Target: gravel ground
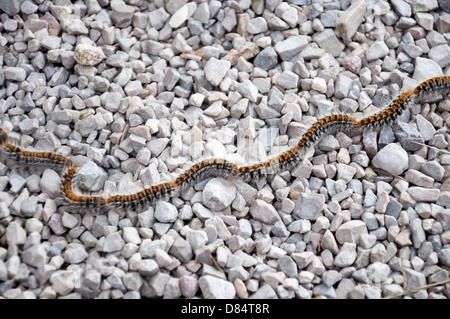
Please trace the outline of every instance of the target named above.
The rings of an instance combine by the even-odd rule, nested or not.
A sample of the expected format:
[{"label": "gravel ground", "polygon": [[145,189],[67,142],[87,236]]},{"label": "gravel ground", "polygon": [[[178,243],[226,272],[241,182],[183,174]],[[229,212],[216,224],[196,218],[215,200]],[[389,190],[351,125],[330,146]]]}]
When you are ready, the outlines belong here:
[{"label": "gravel ground", "polygon": [[[81,168],[77,186],[87,192],[130,193],[172,178],[202,158],[218,157],[239,163],[257,163],[294,145],[305,130],[320,116],[338,112],[365,116],[387,105],[398,93],[429,78],[450,73],[450,6],[447,0],[338,1],[280,0],[201,1],[171,0],[82,0],[1,0],[0,5],[0,123],[16,143],[24,147],[52,151],[72,157]],[[202,181],[180,195],[139,211],[90,212],[65,207],[60,199],[60,172],[53,168],[26,167],[0,162],[0,296],[4,298],[306,298],[381,298],[449,279],[450,259],[450,162],[448,125],[450,102],[437,93],[420,105],[413,105],[395,125],[376,131],[326,136],[297,168],[263,179],[248,182],[218,178]],[[450,283],[408,294],[402,298],[449,299]]]}]

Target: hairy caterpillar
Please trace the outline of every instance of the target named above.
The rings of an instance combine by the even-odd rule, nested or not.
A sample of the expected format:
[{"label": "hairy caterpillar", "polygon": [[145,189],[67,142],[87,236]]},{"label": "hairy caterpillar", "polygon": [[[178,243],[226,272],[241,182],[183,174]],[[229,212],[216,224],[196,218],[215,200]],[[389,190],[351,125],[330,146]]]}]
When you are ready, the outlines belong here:
[{"label": "hairy caterpillar", "polygon": [[303,135],[295,145],[285,152],[267,161],[252,165],[242,166],[220,159],[213,159],[205,160],[195,164],[189,169],[172,181],[152,186],[134,194],[105,196],[99,195],[81,195],[76,192],[74,181],[77,171],[70,158],[51,152],[38,152],[25,150],[9,142],[7,133],[0,127],[0,149],[16,161],[28,164],[37,164],[54,165],[65,168],[62,180],[62,193],[66,201],[72,205],[82,208],[93,208],[110,206],[124,208],[134,208],[144,206],[155,200],[170,196],[186,187],[206,178],[218,176],[244,178],[253,178],[266,176],[293,167],[301,161],[303,150],[311,146],[324,135],[344,130],[354,130],[377,127],[391,123],[406,109],[411,102],[431,92],[450,89],[450,76],[440,76],[428,80],[420,84],[413,90],[407,90],[392,101],[388,107],[378,113],[358,120],[354,117],[343,114],[330,115],[317,120]]}]

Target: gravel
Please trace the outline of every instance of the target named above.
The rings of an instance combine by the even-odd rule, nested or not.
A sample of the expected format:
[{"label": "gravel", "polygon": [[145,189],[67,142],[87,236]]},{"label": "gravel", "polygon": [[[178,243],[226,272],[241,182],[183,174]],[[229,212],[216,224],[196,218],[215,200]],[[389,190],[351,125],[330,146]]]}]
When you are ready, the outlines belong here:
[{"label": "gravel", "polygon": [[[0,123],[13,142],[25,148],[70,155],[79,168],[75,185],[80,193],[129,194],[174,178],[199,160],[217,157],[240,165],[261,162],[291,147],[317,118],[334,113],[346,113],[361,117],[377,112],[401,92],[431,77],[450,74],[450,9],[447,1],[224,1],[79,1],[72,5],[70,1],[2,0],[0,30]],[[86,212],[66,205],[61,199],[61,172],[55,167],[17,165],[11,160],[0,163],[0,298],[126,298],[301,298],[379,299],[449,279],[450,262],[450,209],[448,124],[450,104],[439,92],[412,106],[391,127],[324,136],[296,167],[266,178],[245,181],[220,176],[193,184],[175,196],[136,210],[105,209]],[[427,290],[422,288],[401,298],[450,298],[449,282]]]}]

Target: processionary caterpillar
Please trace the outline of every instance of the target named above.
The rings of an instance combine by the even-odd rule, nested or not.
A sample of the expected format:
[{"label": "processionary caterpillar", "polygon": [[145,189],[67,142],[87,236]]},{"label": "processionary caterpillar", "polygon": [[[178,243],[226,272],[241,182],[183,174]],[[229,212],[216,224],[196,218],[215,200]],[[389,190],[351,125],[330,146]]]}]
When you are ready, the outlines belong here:
[{"label": "processionary caterpillar", "polygon": [[302,161],[302,151],[311,146],[324,135],[343,130],[356,130],[377,127],[391,123],[405,110],[412,101],[422,98],[426,94],[437,91],[450,89],[450,76],[440,76],[428,80],[420,84],[413,90],[407,90],[392,101],[388,107],[378,113],[366,117],[360,120],[348,115],[342,114],[329,115],[318,120],[303,134],[298,143],[285,152],[267,161],[247,166],[241,166],[222,159],[208,159],[195,164],[189,169],[172,181],[152,186],[134,194],[105,196],[99,195],[78,195],[75,188],[75,178],[78,168],[74,166],[70,158],[51,152],[38,152],[25,150],[9,142],[6,132],[0,127],[0,146],[4,153],[19,162],[30,164],[37,164],[54,165],[65,168],[62,180],[62,194],[66,201],[74,206],[82,208],[92,208],[113,206],[123,208],[134,208],[144,206],[156,199],[160,199],[166,196],[171,196],[176,192],[207,178],[220,176],[241,178],[246,179],[267,176],[292,167]]}]

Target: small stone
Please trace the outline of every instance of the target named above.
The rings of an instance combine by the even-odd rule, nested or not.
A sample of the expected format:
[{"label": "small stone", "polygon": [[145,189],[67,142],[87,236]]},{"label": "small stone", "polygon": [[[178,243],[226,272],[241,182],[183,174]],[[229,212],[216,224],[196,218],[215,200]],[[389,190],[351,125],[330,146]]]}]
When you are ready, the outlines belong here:
[{"label": "small stone", "polygon": [[272,46],[269,46],[264,49],[258,54],[254,60],[254,65],[262,69],[267,71],[275,67],[278,63],[278,56],[276,52]]},{"label": "small stone", "polygon": [[363,221],[359,220],[352,220],[342,224],[342,225],[337,228],[336,233],[336,240],[341,244],[347,243],[346,242],[358,244],[359,243],[359,239],[362,234],[366,234],[368,233],[366,225]]},{"label": "small stone", "polygon": [[377,168],[379,168],[393,174],[398,175],[402,174],[408,167],[408,155],[406,151],[397,144],[392,143],[387,145],[376,154],[372,160],[372,164]]},{"label": "small stone", "polygon": [[350,41],[353,35],[356,33],[357,29],[361,24],[364,18],[366,10],[366,5],[364,0],[356,1],[342,13],[336,21],[336,27],[339,33],[340,37],[346,41]]},{"label": "small stone", "polygon": [[301,35],[293,36],[285,40],[279,42],[275,44],[274,48],[275,50],[283,61],[288,61],[295,57],[301,50],[307,46],[308,42],[305,36]]},{"label": "small stone", "polygon": [[23,252],[22,257],[24,263],[33,267],[38,268],[45,265],[48,261],[47,252],[43,246],[44,245],[38,244],[36,244],[28,248]]},{"label": "small stone", "polygon": [[356,259],[357,255],[356,248],[356,244],[347,242],[344,242],[344,243],[334,260],[334,264],[338,267],[347,267],[353,264],[353,263]]},{"label": "small stone", "polygon": [[407,284],[406,289],[407,290],[415,289],[416,288],[425,286],[427,283],[425,275],[423,273],[407,268],[406,270],[405,268],[406,280]]},{"label": "small stone", "polygon": [[123,238],[126,243],[130,243],[138,245],[141,243],[141,239],[139,235],[138,230],[134,227],[124,227],[123,230],[123,235],[122,233]]},{"label": "small stone", "polygon": [[184,297],[187,298],[191,298],[195,296],[199,288],[199,286],[198,282],[196,278],[192,276],[185,276],[187,275],[180,277],[179,283],[181,292]]},{"label": "small stone", "polygon": [[236,197],[236,189],[234,185],[230,182],[223,179],[213,178],[206,184],[203,190],[202,197],[202,201],[204,205],[214,211],[219,211],[227,207],[229,207]]},{"label": "small stone", "polygon": [[449,267],[450,265],[450,249],[446,248],[445,248],[438,252],[438,257],[440,262],[447,267]]},{"label": "small stone", "polygon": [[268,284],[265,284],[254,293],[249,299],[278,299],[277,295],[273,288]]},{"label": "small stone", "polygon": [[106,172],[100,167],[92,161],[89,161],[81,167],[77,173],[77,181],[80,188],[85,190],[92,191],[98,191],[102,189],[103,185],[107,178]]},{"label": "small stone", "polygon": [[440,191],[439,189],[432,189],[421,187],[415,186],[411,186],[413,187],[408,188],[407,192],[411,195],[412,198],[419,202],[434,202],[438,200],[439,199]]},{"label": "small stone", "polygon": [[265,19],[262,17],[257,17],[248,21],[247,28],[247,32],[251,34],[257,34],[266,32],[268,29],[267,23]]},{"label": "small stone", "polygon": [[53,290],[58,294],[63,296],[69,294],[75,287],[76,279],[80,276],[76,274],[74,270],[59,270],[52,273],[49,280],[52,285]]},{"label": "small stone", "polygon": [[201,291],[205,299],[231,299],[235,297],[236,292],[234,287],[232,283],[216,277],[210,275],[206,275],[201,277],[198,282]]},{"label": "small stone", "polygon": [[199,248],[204,247],[208,240],[208,238],[206,232],[199,230],[194,230],[190,229],[186,234],[186,238],[193,250],[195,250]]},{"label": "small stone", "polygon": [[239,85],[237,89],[239,93],[243,95],[244,97],[249,99],[252,102],[257,102],[258,90],[258,88],[249,80],[245,80]]},{"label": "small stone", "polygon": [[104,58],[105,57],[103,52],[101,48],[100,47],[96,47],[86,44],[81,43],[76,46],[73,57],[75,61],[83,65],[88,66],[94,66],[101,62]]},{"label": "small stone", "polygon": [[436,130],[430,122],[421,115],[419,113],[416,117],[416,120],[419,131],[423,137],[424,141],[428,141],[432,139],[434,136],[436,132]]},{"label": "small stone", "polygon": [[418,57],[415,60],[415,66],[413,75],[413,79],[419,82],[422,82],[429,79],[433,77],[442,76],[443,74],[441,67],[434,61],[430,59]]},{"label": "small stone", "polygon": [[173,256],[177,258],[184,263],[188,262],[192,259],[193,255],[191,247],[188,242],[180,237],[175,240],[175,241],[169,251],[169,253]]},{"label": "small stone", "polygon": [[392,5],[395,11],[401,15],[399,16],[410,17],[412,13],[412,12],[411,8],[409,4],[402,0],[392,0]]},{"label": "small stone", "polygon": [[160,30],[164,25],[167,20],[171,15],[163,8],[165,7],[161,7],[156,10],[153,11],[148,14],[150,25],[156,29],[156,30]]},{"label": "small stone", "polygon": [[21,210],[22,214],[26,217],[30,217],[34,215],[37,211],[38,208],[37,203],[38,205],[38,201],[37,197],[33,196],[30,196],[32,197],[29,197],[24,200],[23,201],[21,205]]},{"label": "small stone", "polygon": [[287,256],[282,256],[278,261],[279,266],[281,271],[285,273],[287,276],[292,278],[297,276],[298,274],[297,265],[291,257]]},{"label": "small stone", "polygon": [[138,291],[142,285],[142,279],[138,272],[129,272],[125,274],[122,279],[124,285],[127,289],[135,291]]},{"label": "small stone", "polygon": [[283,88],[286,89],[293,89],[298,87],[298,82],[299,78],[298,75],[292,72],[288,71],[285,71],[281,73],[279,78],[278,81],[278,85]]},{"label": "small stone", "polygon": [[24,81],[27,75],[25,70],[23,68],[17,67],[7,67],[3,69],[6,80],[22,82]]},{"label": "small stone", "polygon": [[226,74],[229,70],[231,66],[231,62],[224,60],[219,60],[213,57],[209,59],[204,68],[205,76],[208,81],[214,86],[218,86],[223,79]]},{"label": "small stone", "polygon": [[26,237],[26,232],[19,224],[15,222],[11,222],[6,229],[6,233],[5,231],[6,237],[6,242],[10,245],[21,245],[25,243],[27,236]]},{"label": "small stone", "polygon": [[294,214],[303,219],[316,220],[319,215],[322,211],[325,204],[325,200],[322,194],[314,194],[302,193],[295,202],[296,204],[294,210]]},{"label": "small stone", "polygon": [[64,254],[64,259],[67,263],[71,264],[75,264],[79,263],[83,261],[87,258],[88,255],[83,246],[79,244],[70,244],[68,248],[66,248],[66,250]]},{"label": "small stone", "polygon": [[389,49],[386,44],[382,41],[377,41],[372,44],[366,52],[366,58],[368,62],[370,62],[384,57],[389,53]]},{"label": "small stone", "polygon": [[174,205],[168,202],[164,201],[159,201],[156,203],[154,216],[159,222],[166,223],[170,223],[175,222],[178,216],[178,211]]},{"label": "small stone", "polygon": [[342,279],[342,276],[338,271],[334,270],[328,270],[322,274],[322,282],[329,287],[331,287],[333,286]]},{"label": "small stone", "polygon": [[415,143],[419,143],[423,144],[424,140],[422,136],[416,128],[407,123],[398,123],[397,127],[397,131],[395,132],[395,136],[402,146],[405,151],[416,151],[422,148],[422,146]]},{"label": "small stone", "polygon": [[262,200],[257,199],[253,203],[250,208],[250,214],[251,214],[253,218],[266,224],[273,224],[278,221],[280,221],[280,218],[276,210],[273,206]]},{"label": "small stone", "polygon": [[137,269],[136,270],[143,276],[153,276],[158,273],[158,269],[159,270],[157,262],[154,261],[156,260],[150,259],[146,259],[139,261],[137,265]]},{"label": "small stone", "polygon": [[87,28],[82,20],[78,19],[69,18],[62,21],[62,26],[65,31],[70,35],[87,35],[89,32],[88,28]]},{"label": "small stone", "polygon": [[124,28],[130,25],[134,14],[136,9],[132,6],[127,5],[123,0],[111,0],[110,4],[112,11],[110,15],[112,20],[115,22],[115,27],[120,28]]},{"label": "small stone", "polygon": [[113,252],[120,251],[123,247],[125,243],[124,241],[118,232],[114,232],[106,236],[103,247],[103,251],[106,252]]},{"label": "small stone", "polygon": [[175,29],[178,28],[193,15],[197,8],[197,4],[194,2],[190,2],[184,5],[175,12],[170,19],[169,22],[170,27]]},{"label": "small stone", "polygon": [[318,32],[313,35],[313,41],[315,41],[320,47],[321,48],[330,53],[335,57],[339,56],[340,53],[344,50],[345,46],[336,36],[333,30],[334,29],[326,29],[321,32]]},{"label": "small stone", "polygon": [[369,278],[372,282],[377,284],[385,282],[388,278],[391,271],[389,266],[386,264],[378,261],[371,264],[367,267],[367,271]]},{"label": "small stone", "polygon": [[69,228],[73,228],[78,224],[78,220],[77,217],[69,213],[65,212],[64,211],[62,218],[62,222],[63,226]]}]

